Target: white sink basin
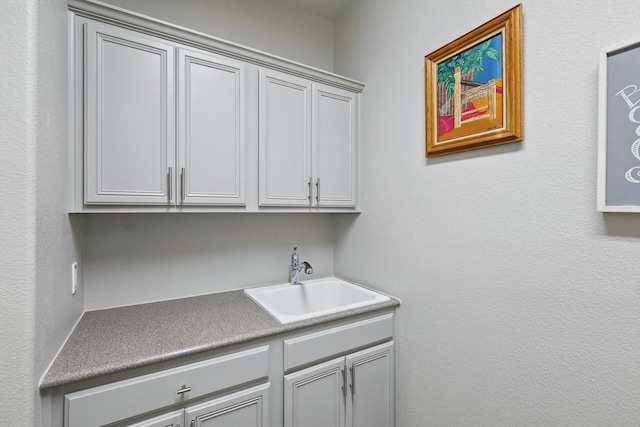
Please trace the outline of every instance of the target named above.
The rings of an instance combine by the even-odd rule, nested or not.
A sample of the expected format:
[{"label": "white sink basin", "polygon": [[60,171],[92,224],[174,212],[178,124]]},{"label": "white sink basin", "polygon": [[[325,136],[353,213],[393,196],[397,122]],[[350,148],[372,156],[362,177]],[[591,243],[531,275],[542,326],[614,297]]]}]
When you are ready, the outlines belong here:
[{"label": "white sink basin", "polygon": [[244,292],[278,321],[282,324],[288,323],[365,306],[390,300],[389,297],[373,291],[337,278],[330,277],[321,279],[305,281],[298,285],[284,284],[245,289]]}]

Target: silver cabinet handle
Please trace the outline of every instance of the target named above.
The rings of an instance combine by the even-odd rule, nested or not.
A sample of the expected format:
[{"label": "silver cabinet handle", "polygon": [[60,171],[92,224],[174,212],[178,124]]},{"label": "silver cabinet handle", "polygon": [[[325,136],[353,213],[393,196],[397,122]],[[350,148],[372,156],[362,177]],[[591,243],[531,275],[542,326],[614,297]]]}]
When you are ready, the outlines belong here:
[{"label": "silver cabinet handle", "polygon": [[312,204],[312,177],[310,177],[308,181],[308,195],[309,205],[311,208]]},{"label": "silver cabinet handle", "polygon": [[343,381],[343,385],[341,386],[343,393],[343,394],[346,399],[347,393],[347,381],[346,370],[347,368],[345,364],[345,367],[342,369],[341,370]]},{"label": "silver cabinet handle", "polygon": [[317,178],[316,185],[316,205],[319,205],[320,189],[320,178]]},{"label": "silver cabinet handle", "polygon": [[173,176],[172,167],[169,167],[168,170],[168,204],[171,204],[171,202],[173,198],[172,190],[173,184]]},{"label": "silver cabinet handle", "polygon": [[179,395],[190,392],[192,390],[191,387],[187,387],[186,385],[182,385],[182,386],[177,392],[178,396]]},{"label": "silver cabinet handle", "polygon": [[184,201],[185,197],[185,168],[182,168],[181,171],[181,201]]},{"label": "silver cabinet handle", "polygon": [[352,394],[355,394],[355,365],[354,365],[350,368],[351,378],[351,383],[350,385]]}]

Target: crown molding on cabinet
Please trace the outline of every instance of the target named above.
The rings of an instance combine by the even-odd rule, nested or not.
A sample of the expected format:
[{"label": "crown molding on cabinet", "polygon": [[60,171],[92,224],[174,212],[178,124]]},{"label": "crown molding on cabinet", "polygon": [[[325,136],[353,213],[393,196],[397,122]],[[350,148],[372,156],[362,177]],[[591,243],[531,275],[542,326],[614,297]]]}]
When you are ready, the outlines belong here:
[{"label": "crown molding on cabinet", "polygon": [[95,0],[68,0],[68,8],[77,15],[135,30],[216,53],[263,67],[285,72],[304,78],[359,93],[363,91],[364,83],[342,76],[254,49],[190,29],[111,5]]}]

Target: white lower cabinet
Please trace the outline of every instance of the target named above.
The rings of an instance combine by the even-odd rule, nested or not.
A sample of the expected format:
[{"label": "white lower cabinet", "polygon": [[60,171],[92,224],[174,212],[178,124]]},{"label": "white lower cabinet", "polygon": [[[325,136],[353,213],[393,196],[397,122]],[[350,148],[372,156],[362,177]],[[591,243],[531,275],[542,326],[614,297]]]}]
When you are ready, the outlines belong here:
[{"label": "white lower cabinet", "polygon": [[257,427],[269,427],[268,394],[270,384],[266,383],[255,387],[208,401],[179,410],[130,424],[125,424],[126,427]]},{"label": "white lower cabinet", "polygon": [[146,368],[137,368],[140,374],[109,382],[107,378],[101,380],[102,385],[95,385],[99,379],[91,380],[91,386],[70,385],[53,392],[53,422],[42,427],[329,427],[395,427],[395,373],[394,312],[388,312],[372,317],[365,316],[338,323],[330,327],[315,326],[263,339],[249,347],[240,343],[237,350],[167,369],[151,372]]},{"label": "white lower cabinet", "polygon": [[130,424],[126,427],[179,427],[183,426],[184,416],[184,410],[179,410],[159,416],[137,422],[134,424]]},{"label": "white lower cabinet", "polygon": [[391,427],[395,425],[394,418],[394,371],[393,342],[384,344],[355,353],[346,357],[346,365],[349,372],[348,376],[349,386],[347,398],[347,427]]},{"label": "white lower cabinet", "polygon": [[393,356],[394,342],[389,342],[368,349],[313,366],[285,376],[285,427],[394,427],[394,369]]},{"label": "white lower cabinet", "polygon": [[186,408],[185,411],[185,426],[192,427],[265,427],[269,426],[268,396],[269,384],[268,383],[256,387],[200,404]]},{"label": "white lower cabinet", "polygon": [[341,427],[345,426],[344,377],[344,358],[340,358],[285,376],[285,427]]}]

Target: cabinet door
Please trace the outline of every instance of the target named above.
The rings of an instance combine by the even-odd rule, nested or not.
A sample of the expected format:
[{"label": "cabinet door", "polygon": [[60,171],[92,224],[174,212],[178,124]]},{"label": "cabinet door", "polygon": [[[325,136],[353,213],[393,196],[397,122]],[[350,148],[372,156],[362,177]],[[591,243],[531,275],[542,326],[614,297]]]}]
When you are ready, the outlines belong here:
[{"label": "cabinet door", "polygon": [[194,427],[268,427],[269,423],[268,418],[268,395],[269,383],[258,386],[194,406],[185,409],[186,418],[185,421],[185,426]]},{"label": "cabinet door", "polygon": [[86,89],[85,106],[86,110],[85,161],[85,204],[168,204],[170,197],[170,178],[175,156],[174,103],[174,47],[159,39],[117,27],[89,21],[85,27]]},{"label": "cabinet door", "polygon": [[284,412],[285,416],[284,427],[345,427],[344,358],[334,360],[284,376],[285,398]]},{"label": "cabinet door", "polygon": [[357,116],[357,94],[343,90],[319,84],[314,84],[313,99],[313,151],[314,191],[313,204],[322,207],[355,207],[357,200],[357,139],[358,135]]},{"label": "cabinet door", "polygon": [[166,414],[132,424],[127,425],[126,427],[180,427],[183,422],[184,414],[182,410],[177,411]]},{"label": "cabinet door", "polygon": [[310,206],[311,155],[311,83],[306,80],[272,70],[260,69],[259,147],[259,202],[261,206]]},{"label": "cabinet door", "polygon": [[244,65],[238,62],[217,57],[208,53],[181,49],[179,53],[179,114],[178,129],[179,139],[178,160],[179,204],[188,205],[243,205],[245,201],[244,86]]},{"label": "cabinet door", "polygon": [[394,383],[393,342],[390,342],[347,356],[348,378],[350,391],[347,401],[347,427],[391,427],[395,426]]}]

